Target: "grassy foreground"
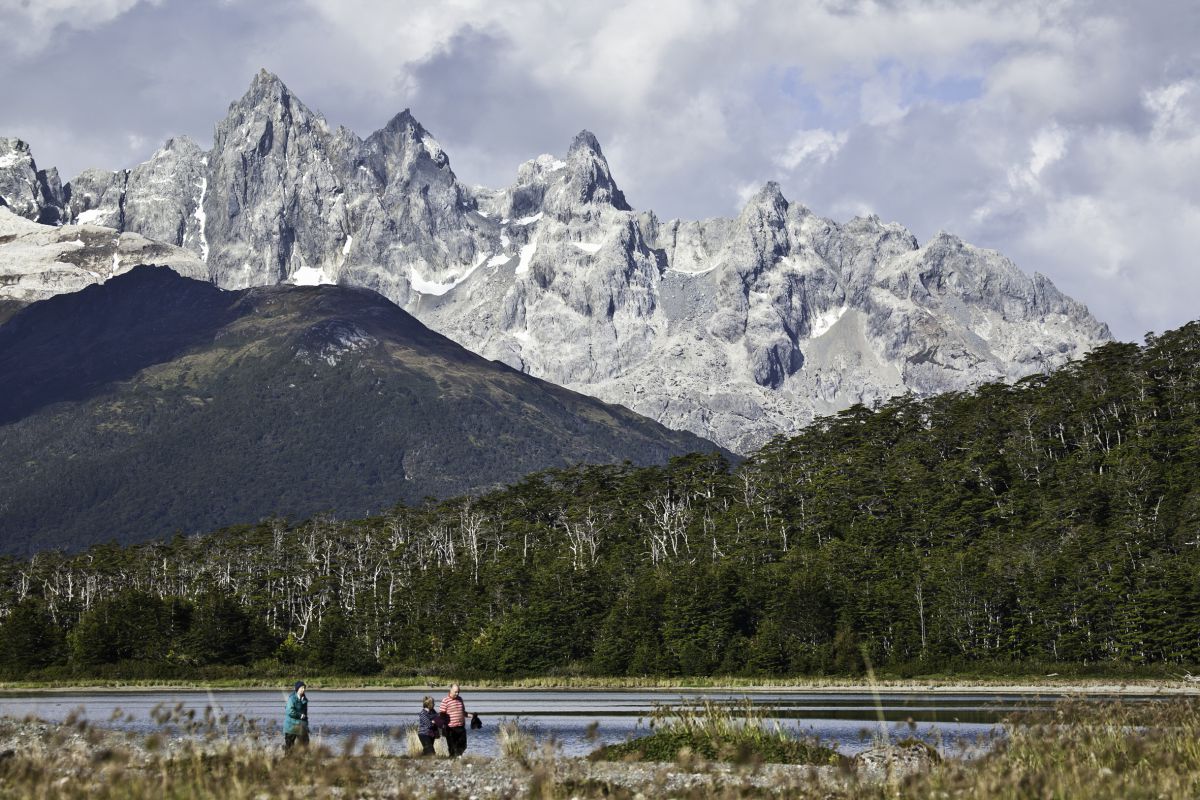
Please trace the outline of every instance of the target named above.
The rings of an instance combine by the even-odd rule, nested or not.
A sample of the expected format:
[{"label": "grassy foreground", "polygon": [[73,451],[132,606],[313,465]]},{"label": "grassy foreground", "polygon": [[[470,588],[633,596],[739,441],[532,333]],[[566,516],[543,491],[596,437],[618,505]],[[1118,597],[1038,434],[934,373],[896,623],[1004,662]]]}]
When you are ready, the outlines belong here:
[{"label": "grassy foreground", "polygon": [[[1007,737],[989,755],[973,760],[944,759],[923,773],[871,782],[857,777],[849,763],[819,768],[801,767],[774,771],[757,763],[721,764],[706,759],[689,744],[684,752],[654,752],[670,763],[650,770],[633,763],[600,764],[555,756],[550,749],[535,757],[508,755],[490,762],[475,759],[463,763],[389,756],[336,754],[316,747],[301,758],[286,758],[272,741],[206,739],[168,743],[154,736],[143,742],[115,743],[111,734],[81,725],[42,726],[36,734],[21,733],[34,723],[1,722],[0,736],[7,751],[0,753],[0,798],[145,798],[374,797],[504,796],[541,798],[654,796],[732,798],[785,795],[802,798],[943,798],[1101,800],[1200,797],[1200,702],[1185,697],[1153,702],[1062,702],[1048,712],[1012,719],[1005,724]],[[676,716],[670,730],[737,739],[749,725],[736,714],[700,708]],[[489,773],[488,785],[453,784],[452,780],[502,767],[509,783],[501,787]],[[673,789],[670,780],[681,772],[696,778],[687,789]],[[757,743],[770,748],[775,733],[767,729]]]},{"label": "grassy foreground", "polygon": [[1142,798],[1194,798],[1200,796],[1200,701],[1181,698],[1158,703],[1108,703],[1099,705],[1070,700],[1058,704],[1053,710],[1006,722],[1007,741],[988,756],[975,763],[950,762],[896,790],[897,797],[971,797],[986,800],[1007,800],[1011,798],[1062,798],[1066,800],[1135,800]]}]

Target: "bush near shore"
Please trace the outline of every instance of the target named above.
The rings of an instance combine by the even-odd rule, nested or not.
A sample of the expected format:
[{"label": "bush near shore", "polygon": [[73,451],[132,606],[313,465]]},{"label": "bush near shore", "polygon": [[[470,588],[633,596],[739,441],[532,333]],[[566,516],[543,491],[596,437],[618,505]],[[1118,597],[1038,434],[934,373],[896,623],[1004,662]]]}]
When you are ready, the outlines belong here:
[{"label": "bush near shore", "polygon": [[593,760],[628,761],[673,761],[683,755],[739,763],[781,763],[827,765],[842,765],[847,760],[835,750],[813,739],[798,739],[785,732],[777,722],[770,720],[771,711],[755,705],[748,700],[734,707],[722,705],[707,700],[701,703],[676,707],[658,706],[651,715],[651,734],[600,748],[590,756]]}]

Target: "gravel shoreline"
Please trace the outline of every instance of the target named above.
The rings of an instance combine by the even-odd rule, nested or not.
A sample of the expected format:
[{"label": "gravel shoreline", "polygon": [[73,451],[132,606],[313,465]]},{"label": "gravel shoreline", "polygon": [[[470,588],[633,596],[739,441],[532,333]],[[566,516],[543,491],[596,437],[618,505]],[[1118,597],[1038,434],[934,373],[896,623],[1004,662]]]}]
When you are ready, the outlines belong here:
[{"label": "gravel shoreline", "polygon": [[[718,795],[789,796],[799,793],[844,788],[859,779],[855,773],[838,767],[776,764],[740,765],[687,760],[672,764],[635,762],[591,762],[583,758],[551,757],[532,752],[525,760],[468,756],[457,759],[395,756],[354,756],[348,758],[365,771],[366,779],[362,786],[340,796],[383,799],[419,797],[517,798],[557,796],[645,798]],[[124,770],[152,771],[171,759],[193,759],[197,751],[211,755],[249,748],[271,759],[284,757],[275,738],[257,740],[154,735],[147,737],[80,723],[54,724],[32,719],[0,718],[0,771],[23,760],[51,765],[60,782],[112,787],[120,772],[110,768],[116,763]],[[314,748],[306,757],[334,765],[345,757]]]},{"label": "gravel shoreline", "polygon": [[775,764],[741,767],[726,764],[688,765],[630,762],[592,762],[577,758],[562,758],[526,766],[508,759],[465,758],[454,761],[443,759],[427,760],[396,758],[372,768],[371,796],[382,798],[399,798],[423,791],[435,796],[498,798],[537,796],[552,785],[568,793],[576,791],[608,796],[624,792],[646,798],[685,795],[699,791],[711,794],[729,791],[787,796],[802,788],[831,788],[845,786],[851,778],[832,767]]}]

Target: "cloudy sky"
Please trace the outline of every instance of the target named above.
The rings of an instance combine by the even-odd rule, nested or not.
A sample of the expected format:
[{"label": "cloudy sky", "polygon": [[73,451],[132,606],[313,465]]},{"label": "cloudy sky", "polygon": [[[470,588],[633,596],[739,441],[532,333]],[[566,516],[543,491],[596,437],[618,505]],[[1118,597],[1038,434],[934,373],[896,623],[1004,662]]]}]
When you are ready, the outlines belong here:
[{"label": "cloudy sky", "polygon": [[595,131],[631,204],[668,218],[730,215],[765,180],[779,180],[787,197],[838,221],[868,212],[905,224],[924,242],[941,228],[1006,254],[1026,270],[1043,272],[1129,340],[1200,318],[1200,5],[1194,1],[908,2],[901,0],[659,0],[655,2],[327,0],[0,0],[0,134],[27,139],[41,167],[57,165],[67,179],[87,167],[127,167],[146,159],[168,135],[186,134],[209,146],[213,126],[262,66],[277,73],[308,106],[365,136],[405,106],[442,141],[461,180],[495,186],[510,182],[519,163],[542,152],[561,153],[582,127]]}]

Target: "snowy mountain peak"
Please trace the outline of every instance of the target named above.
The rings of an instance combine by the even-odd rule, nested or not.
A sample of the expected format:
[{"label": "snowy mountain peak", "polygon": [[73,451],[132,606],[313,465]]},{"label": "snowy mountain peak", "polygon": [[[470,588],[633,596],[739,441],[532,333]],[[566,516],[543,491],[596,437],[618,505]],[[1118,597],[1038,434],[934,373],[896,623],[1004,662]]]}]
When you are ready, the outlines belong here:
[{"label": "snowy mountain peak", "polygon": [[605,160],[598,140],[594,134],[585,129],[579,132],[573,139],[568,151],[568,155],[574,154],[578,151],[585,151],[593,157],[603,160]]},{"label": "snowy mountain peak", "polygon": [[420,124],[414,117],[408,107],[393,116],[381,130],[390,133],[397,133],[414,128],[421,128]]},{"label": "snowy mountain peak", "polygon": [[24,140],[14,137],[0,137],[0,167],[4,167],[21,160],[28,160],[32,163],[32,157],[30,147]]},{"label": "snowy mountain peak", "polygon": [[30,219],[36,219],[39,209],[39,196],[37,184],[36,166],[28,144],[19,138],[0,138],[0,205],[6,206],[20,216]]},{"label": "snowy mountain peak", "polygon": [[765,214],[775,219],[780,220],[787,216],[790,204],[783,194],[780,185],[774,181],[768,181],[751,197],[743,208],[742,217],[757,217]]},{"label": "snowy mountain peak", "polygon": [[[333,131],[264,69],[217,127],[211,152],[178,138],[133,170],[89,170],[69,184],[69,207],[52,171],[38,171],[24,143],[0,140],[0,199],[27,218],[102,225],[179,245],[204,260],[211,282],[229,289],[284,283],[333,283],[371,288],[481,355],[747,452],[776,434],[794,432],[816,416],[908,391],[920,394],[968,389],[984,381],[1012,379],[1058,367],[1111,337],[1106,327],[1042,277],[1031,278],[1002,256],[941,233],[923,247],[903,225],[868,216],[835,223],[786,198],[775,181],[761,186],[734,218],[660,221],[652,212],[633,213],[594,134],[581,130],[563,156],[542,155],[522,164],[512,185],[498,190],[461,186],[437,140],[405,109],[364,140],[343,127]],[[13,291],[0,279],[0,299]]]},{"label": "snowy mountain peak", "polygon": [[278,100],[291,94],[287,87],[279,77],[263,67],[254,77],[247,91],[236,104],[245,106],[257,104],[265,99]]},{"label": "snowy mountain peak", "polygon": [[[257,147],[270,147],[278,137],[286,143],[289,137],[288,128],[312,128],[328,134],[328,127],[322,116],[306,107],[277,76],[264,69],[257,74],[244,95],[229,106],[226,118],[217,124],[214,136],[219,148],[222,137],[228,138],[230,132],[236,130],[247,136],[253,133],[263,134],[263,138],[256,142]],[[279,134],[276,138],[276,128]]]},{"label": "snowy mountain peak", "polygon": [[185,135],[168,138],[161,148],[151,158],[157,158],[167,153],[177,152],[196,153],[202,152],[200,146],[192,139]]},{"label": "snowy mountain peak", "polygon": [[589,131],[583,130],[573,140],[566,156],[567,173],[565,183],[557,198],[558,211],[567,210],[562,207],[598,203],[625,211],[632,210],[613,178],[609,165],[595,136]]},{"label": "snowy mountain peak", "polygon": [[409,109],[405,109],[393,117],[384,127],[370,136],[367,141],[368,147],[378,147],[381,151],[391,153],[410,153],[412,158],[428,157],[438,168],[449,167],[449,158],[434,137],[414,118]]},{"label": "snowy mountain peak", "polygon": [[217,125],[218,134],[223,127],[239,124],[247,118],[262,117],[274,117],[279,115],[278,108],[289,106],[292,98],[290,91],[280,79],[263,69],[254,78],[244,94],[240,98],[229,105],[225,119]]}]

